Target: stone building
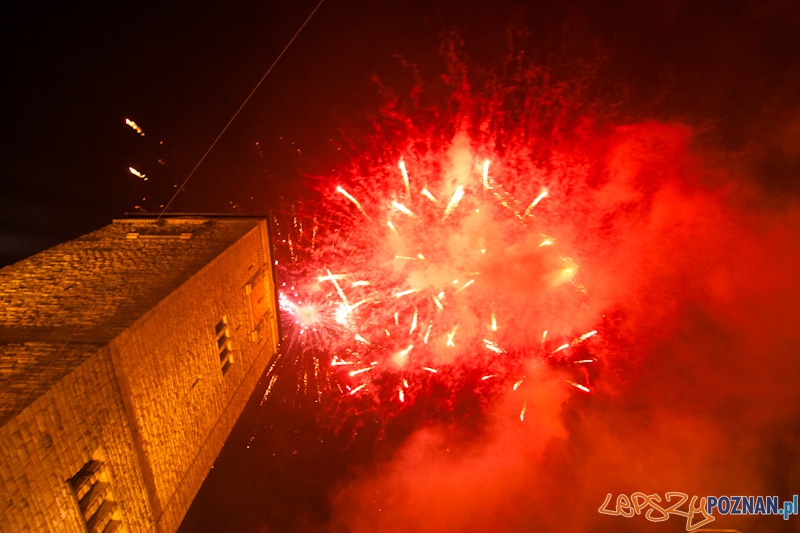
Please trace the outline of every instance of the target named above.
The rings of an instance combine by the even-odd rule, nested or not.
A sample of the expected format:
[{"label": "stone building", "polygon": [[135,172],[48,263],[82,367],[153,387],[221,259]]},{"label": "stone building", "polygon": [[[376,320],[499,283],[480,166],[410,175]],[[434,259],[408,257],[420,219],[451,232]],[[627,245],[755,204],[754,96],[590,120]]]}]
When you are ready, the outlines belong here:
[{"label": "stone building", "polygon": [[278,317],[268,229],[264,219],[178,216],[159,219],[125,219],[4,268],[0,272],[0,531],[127,532],[175,532],[271,357],[278,351]]}]

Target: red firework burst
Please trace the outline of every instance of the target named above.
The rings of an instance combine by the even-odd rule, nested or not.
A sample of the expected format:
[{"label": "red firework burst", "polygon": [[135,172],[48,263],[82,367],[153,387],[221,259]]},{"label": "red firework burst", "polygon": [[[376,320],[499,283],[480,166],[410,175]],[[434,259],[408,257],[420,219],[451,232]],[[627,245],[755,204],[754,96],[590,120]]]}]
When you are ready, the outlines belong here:
[{"label": "red firework burst", "polygon": [[[533,184],[540,192],[522,203],[507,192],[506,184],[491,173],[493,158],[479,157],[466,136],[459,133],[447,149],[429,152],[425,158],[408,157],[343,186],[341,176],[335,180],[325,204],[340,220],[335,227],[322,228],[311,220],[311,243],[285,238],[287,246],[311,246],[307,278],[284,286],[280,299],[291,329],[290,345],[301,345],[338,372],[343,391],[351,395],[371,393],[378,402],[392,397],[402,404],[413,398],[413,383],[427,374],[443,374],[449,381],[478,371],[482,381],[497,379],[517,387],[524,378],[526,360],[535,357],[547,357],[586,366],[596,359],[574,349],[592,339],[598,331],[583,324],[591,298],[580,282],[579,266],[546,222],[536,215],[553,184],[543,179]],[[589,393],[588,384],[568,379],[574,387]],[[291,280],[291,262],[281,273]],[[299,220],[297,236],[303,235]]]},{"label": "red firework burst", "polygon": [[[450,128],[418,127],[390,105],[370,150],[356,154],[349,164],[316,180],[322,200],[295,207],[292,216],[278,218],[280,273],[284,281],[280,297],[286,326],[285,352],[305,354],[295,360],[307,359],[298,382],[301,393],[315,390],[318,401],[329,391],[341,399],[357,397],[371,405],[402,409],[428,394],[439,384],[451,391],[473,389],[482,399],[501,389],[524,391],[530,366],[544,360],[573,369],[564,373],[565,386],[578,393],[592,392],[590,367],[598,363],[599,313],[592,308],[591,288],[581,284],[581,256],[587,252],[576,235],[585,205],[579,191],[588,184],[587,157],[570,142],[557,150],[557,139],[536,137],[548,123],[552,135],[566,140],[567,104],[551,102],[556,89],[540,90],[540,98],[524,97],[520,112],[510,114],[494,87],[490,98],[468,98],[469,86],[461,81],[454,101],[460,102]],[[527,74],[529,84],[541,77],[537,69]],[[524,419],[527,404],[521,395],[519,418]],[[517,127],[509,124],[516,116],[526,120]],[[572,118],[571,128],[584,123]]]}]

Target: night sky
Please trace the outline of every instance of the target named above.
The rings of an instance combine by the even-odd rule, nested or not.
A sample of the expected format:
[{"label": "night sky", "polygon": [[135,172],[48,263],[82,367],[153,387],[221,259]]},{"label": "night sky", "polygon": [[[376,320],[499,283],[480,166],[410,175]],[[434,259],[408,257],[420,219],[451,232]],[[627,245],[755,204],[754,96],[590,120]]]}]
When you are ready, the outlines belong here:
[{"label": "night sky", "polygon": [[[696,218],[701,243],[723,242],[727,248],[697,265],[730,263],[730,278],[708,282],[710,302],[681,299],[671,333],[648,348],[649,359],[636,362],[637,377],[615,381],[615,393],[567,401],[562,422],[572,436],[561,446],[507,454],[524,460],[510,477],[530,477],[530,490],[493,478],[494,492],[440,513],[449,502],[398,498],[386,505],[382,531],[447,531],[485,522],[451,518],[484,504],[500,518],[491,529],[503,531],[683,531],[675,517],[665,524],[597,515],[604,492],[627,485],[602,482],[613,468],[598,458],[604,449],[623,456],[640,449],[658,455],[649,443],[663,439],[673,448],[695,449],[685,464],[707,473],[693,485],[673,489],[701,493],[752,490],[789,497],[800,490],[798,352],[800,131],[800,5],[792,1],[661,2],[653,1],[496,2],[326,0],[171,206],[170,212],[261,214],[283,210],[301,196],[304,174],[323,174],[346,161],[348,153],[337,148],[367,136],[389,89],[403,98],[421,81],[434,93],[446,65],[440,51],[446,39],[460,39],[469,69],[488,70],[509,54],[507,35],[517,35],[512,49],[564,76],[592,71],[585,98],[609,108],[616,124],[660,124],[692,131],[687,151],[709,169],[704,184],[715,199],[733,191],[732,214]],[[7,7],[2,29],[7,61],[3,192],[0,196],[0,265],[5,265],[104,225],[127,212],[159,213],[318,2],[300,0],[293,2],[231,2],[158,5],[131,2],[112,7],[17,5]],[[258,404],[266,384],[261,382],[184,524],[184,531],[373,531],[365,495],[420,481],[397,472],[416,467],[440,434],[404,432],[382,447],[373,445],[378,429],[363,419],[357,438],[318,427],[314,409],[277,401],[269,411]],[[519,436],[505,427],[481,446],[464,446],[476,477],[489,465],[510,468],[487,459]],[[791,523],[742,519],[728,527],[796,528],[798,517]],[[413,505],[431,510],[430,521],[413,521],[402,510]],[[580,494],[591,497],[582,503],[573,492],[586,472],[598,474]],[[645,312],[631,304],[629,322],[647,331]],[[430,468],[444,477],[458,473],[449,463],[433,460]],[[543,517],[546,510],[580,517],[565,523]],[[728,228],[722,220],[735,220],[735,231],[717,239],[714,228]],[[648,479],[642,464],[631,465],[631,479]],[[143,137],[124,124],[132,118],[145,132]],[[146,174],[147,182],[130,174],[128,166]],[[702,485],[714,473],[721,483]],[[516,498],[525,509],[505,503]]]},{"label": "night sky", "polygon": [[[457,31],[473,61],[487,66],[507,52],[505,35],[511,23],[528,31],[526,51],[532,58],[601,61],[606,95],[625,102],[624,115],[632,119],[655,118],[688,122],[725,149],[759,151],[757,179],[775,190],[797,192],[797,136],[798,16],[794,2],[619,2],[491,3],[326,1],[172,206],[171,211],[264,213],[280,194],[289,195],[301,172],[321,172],[339,162],[330,139],[358,136],[380,103],[372,76],[400,93],[410,90],[411,76],[404,64],[414,64],[425,79],[434,80],[444,70],[439,50],[444,35]],[[299,2],[242,2],[178,6],[129,3],[114,7],[12,5],[3,20],[7,55],[6,140],[3,144],[2,265],[103,225],[138,206],[153,213],[165,204],[317,3]],[[136,121],[147,135],[142,138],[124,124],[125,117]],[[148,175],[144,183],[128,172],[129,165]]]}]

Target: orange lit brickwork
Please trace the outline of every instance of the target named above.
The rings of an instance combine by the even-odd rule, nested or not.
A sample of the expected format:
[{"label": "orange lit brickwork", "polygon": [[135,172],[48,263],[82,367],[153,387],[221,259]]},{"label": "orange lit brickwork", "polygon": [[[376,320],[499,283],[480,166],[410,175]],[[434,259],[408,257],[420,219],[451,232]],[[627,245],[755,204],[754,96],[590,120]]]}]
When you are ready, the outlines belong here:
[{"label": "orange lit brickwork", "polygon": [[0,530],[63,531],[175,531],[188,508],[260,376],[277,349],[277,315],[266,221],[253,218],[182,218],[117,220],[111,225],[0,270],[0,480]]}]

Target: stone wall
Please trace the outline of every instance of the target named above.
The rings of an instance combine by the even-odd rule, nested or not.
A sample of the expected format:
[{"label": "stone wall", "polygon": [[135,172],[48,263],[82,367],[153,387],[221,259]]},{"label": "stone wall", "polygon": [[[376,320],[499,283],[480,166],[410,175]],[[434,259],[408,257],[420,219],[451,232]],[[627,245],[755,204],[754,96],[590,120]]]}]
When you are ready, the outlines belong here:
[{"label": "stone wall", "polygon": [[89,529],[137,532],[176,530],[270,359],[277,352],[278,334],[271,261],[266,221],[253,219],[192,219],[161,220],[124,220],[0,270],[0,496],[0,531],[85,531]]}]

